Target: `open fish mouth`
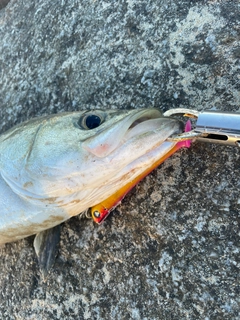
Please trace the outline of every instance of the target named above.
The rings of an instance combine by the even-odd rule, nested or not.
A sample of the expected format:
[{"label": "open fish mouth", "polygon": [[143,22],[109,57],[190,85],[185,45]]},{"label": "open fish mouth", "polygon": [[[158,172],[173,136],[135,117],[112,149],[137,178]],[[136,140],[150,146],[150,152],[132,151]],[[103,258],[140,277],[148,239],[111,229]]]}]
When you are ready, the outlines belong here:
[{"label": "open fish mouth", "polygon": [[153,118],[147,117],[142,117],[135,121],[134,122],[129,128],[124,137],[124,141],[126,141],[131,138],[143,135],[147,133],[153,132],[159,130],[165,126],[169,126],[168,127],[172,124],[173,128],[174,126],[176,127],[174,131],[176,131],[174,133],[178,132],[182,132],[183,126],[181,122],[176,122],[176,120],[175,119],[165,118],[161,116],[162,117],[151,117]]}]

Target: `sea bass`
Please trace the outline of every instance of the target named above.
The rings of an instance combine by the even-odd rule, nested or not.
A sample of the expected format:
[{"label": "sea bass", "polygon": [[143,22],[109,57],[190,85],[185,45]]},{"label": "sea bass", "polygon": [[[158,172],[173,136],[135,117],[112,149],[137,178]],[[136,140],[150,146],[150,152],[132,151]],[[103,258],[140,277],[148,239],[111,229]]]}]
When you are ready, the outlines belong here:
[{"label": "sea bass", "polygon": [[172,149],[176,142],[166,142],[166,139],[172,135],[184,132],[184,126],[182,122],[173,118],[163,117],[160,111],[156,109],[136,109],[134,110],[84,111],[65,113],[34,119],[14,127],[0,136],[0,244],[18,240],[27,236],[40,233],[44,230],[51,228],[95,205],[99,204],[138,177]]}]

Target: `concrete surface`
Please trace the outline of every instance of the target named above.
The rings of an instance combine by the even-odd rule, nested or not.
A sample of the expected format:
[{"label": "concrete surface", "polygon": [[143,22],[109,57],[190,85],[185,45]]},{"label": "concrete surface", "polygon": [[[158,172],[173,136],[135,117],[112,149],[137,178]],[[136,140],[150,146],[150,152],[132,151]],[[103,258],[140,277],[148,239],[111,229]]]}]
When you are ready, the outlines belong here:
[{"label": "concrete surface", "polygon": [[[45,283],[41,279],[32,245],[33,237],[0,248],[0,320],[18,319],[139,319],[143,320],[168,319],[176,320],[187,319],[240,319],[239,251],[240,195],[240,149],[194,143],[192,149],[180,151],[151,174],[130,193],[102,226],[94,225],[91,220],[80,220],[77,216],[64,224],[61,237],[60,251],[53,270]],[[239,1],[136,0],[120,1],[10,0],[0,2],[0,112],[2,132],[17,123],[39,115],[90,108],[124,108],[158,107],[164,111],[171,108],[184,107],[200,110],[209,109],[239,111],[240,8]]]}]

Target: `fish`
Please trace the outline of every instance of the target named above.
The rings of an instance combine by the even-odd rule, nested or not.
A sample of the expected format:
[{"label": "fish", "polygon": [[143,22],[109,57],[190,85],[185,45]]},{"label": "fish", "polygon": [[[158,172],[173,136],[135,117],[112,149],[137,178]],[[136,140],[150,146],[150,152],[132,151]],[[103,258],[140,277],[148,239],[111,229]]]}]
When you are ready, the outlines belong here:
[{"label": "fish", "polygon": [[0,137],[0,244],[16,241],[35,234],[34,246],[42,271],[45,277],[51,267],[55,258],[60,237],[59,225],[72,217],[80,214],[109,198],[127,185],[134,184],[143,173],[147,172],[177,144],[172,141],[166,141],[169,137],[184,132],[184,123],[177,119],[163,116],[160,110],[154,108],[121,110],[88,110],[57,114],[33,119],[16,126],[4,133]]}]

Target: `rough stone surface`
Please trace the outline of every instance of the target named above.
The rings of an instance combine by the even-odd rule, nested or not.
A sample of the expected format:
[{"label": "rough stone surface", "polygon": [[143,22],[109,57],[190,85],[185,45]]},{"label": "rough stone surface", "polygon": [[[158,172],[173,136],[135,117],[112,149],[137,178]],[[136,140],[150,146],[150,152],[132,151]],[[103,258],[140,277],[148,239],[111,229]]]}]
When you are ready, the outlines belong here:
[{"label": "rough stone surface", "polygon": [[[72,219],[63,225],[60,252],[53,271],[45,283],[41,279],[32,245],[33,237],[0,248],[0,319],[139,319],[143,320],[166,319],[240,319],[239,245],[240,203],[240,149],[195,143],[191,149],[180,151],[151,174],[130,193],[103,225],[99,227],[89,220]],[[2,131],[21,121],[40,115],[86,108],[120,108],[158,107],[164,110],[177,107],[185,107],[196,109],[239,110],[240,10],[239,1],[137,0],[109,1],[47,0],[13,0],[0,2],[0,114]]]},{"label": "rough stone surface", "polygon": [[0,0],[0,10],[6,6],[10,0]]}]

